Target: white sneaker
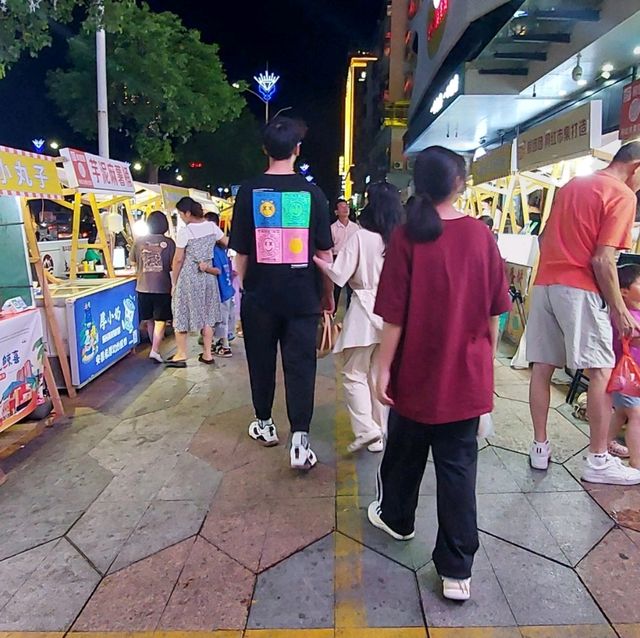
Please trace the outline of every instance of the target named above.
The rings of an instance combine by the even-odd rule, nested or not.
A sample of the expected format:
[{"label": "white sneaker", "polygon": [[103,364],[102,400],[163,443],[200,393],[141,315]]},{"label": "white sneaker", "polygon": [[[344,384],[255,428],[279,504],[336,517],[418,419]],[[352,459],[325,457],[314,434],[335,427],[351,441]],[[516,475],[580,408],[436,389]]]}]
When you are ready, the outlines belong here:
[{"label": "white sneaker", "polygon": [[383,439],[379,439],[379,440],[371,444],[367,448],[369,452],[374,453],[379,453],[383,452],[384,448],[384,443]]},{"label": "white sneaker", "polygon": [[529,455],[531,468],[538,470],[547,470],[551,456],[551,448],[549,442],[541,443],[534,441],[531,446]]},{"label": "white sneaker", "polygon": [[586,482],[592,483],[616,485],[635,485],[640,484],[640,470],[635,469],[624,465],[620,459],[612,456],[607,453],[604,461],[601,465],[595,464],[589,455],[587,455],[582,475],[582,480]]},{"label": "white sneaker", "polygon": [[277,434],[276,427],[272,419],[266,421],[256,420],[250,424],[248,432],[250,437],[259,442],[266,447],[272,447],[278,445],[279,441]]},{"label": "white sneaker", "polygon": [[302,470],[309,470],[317,464],[317,457],[310,447],[307,433],[299,432],[293,432],[290,454],[290,464],[293,469]]},{"label": "white sneaker", "polygon": [[159,363],[164,363],[164,361],[163,357],[159,353],[152,350],[150,353],[148,358]]},{"label": "white sneaker", "polygon": [[380,434],[375,434],[367,437],[356,437],[354,441],[347,446],[347,451],[350,453],[354,453],[359,451],[362,449],[380,441]]},{"label": "white sneaker", "polygon": [[465,601],[470,599],[470,588],[471,578],[460,580],[446,577],[442,577],[443,585],[443,596],[448,599],[459,601]]},{"label": "white sneaker", "polygon": [[407,541],[413,539],[415,536],[415,531],[407,535],[401,535],[390,528],[381,518],[381,507],[378,501],[376,500],[369,505],[367,513],[368,519],[373,526],[383,531],[396,540],[403,541]]}]

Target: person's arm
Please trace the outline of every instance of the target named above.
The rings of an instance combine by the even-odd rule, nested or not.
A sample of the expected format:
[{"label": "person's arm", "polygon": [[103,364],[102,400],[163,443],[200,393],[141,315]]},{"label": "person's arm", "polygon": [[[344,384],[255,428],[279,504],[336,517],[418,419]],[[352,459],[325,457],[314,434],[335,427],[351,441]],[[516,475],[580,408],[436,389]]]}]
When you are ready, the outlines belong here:
[{"label": "person's arm", "polygon": [[175,252],[172,263],[172,269],[171,273],[172,281],[172,286],[174,289],[176,285],[185,260],[185,248],[181,248],[177,247]]},{"label": "person's arm", "polygon": [[235,271],[238,281],[240,290],[243,290],[244,286],[244,279],[247,271],[248,263],[249,256],[244,254],[237,253],[234,259],[234,263]]},{"label": "person's arm", "polygon": [[379,353],[379,370],[376,391],[378,398],[383,405],[393,406],[394,404],[388,393],[391,367],[399,345],[403,330],[402,326],[392,324],[384,322]]},{"label": "person's arm", "polygon": [[211,265],[211,263],[202,260],[199,264],[199,268],[200,272],[201,272],[217,276],[221,274],[221,270]]},{"label": "person's arm", "polygon": [[[333,314],[335,312],[334,285],[327,273],[323,271],[323,286],[322,307],[323,311]],[[331,249],[327,250],[317,250],[314,257],[321,261],[325,262],[328,265],[332,264],[333,260]]]},{"label": "person's arm", "polygon": [[611,246],[598,246],[592,258],[591,263],[599,289],[604,299],[609,306],[612,320],[619,333],[624,336],[631,336],[635,333],[640,332],[640,327],[626,307],[619,286],[616,263],[617,249]]},{"label": "person's arm", "polygon": [[360,245],[357,239],[352,236],[346,243],[332,264],[316,256],[313,258],[316,265],[322,272],[326,276],[336,285],[343,288],[355,274],[359,260]]},{"label": "person's arm", "polygon": [[491,333],[492,348],[494,357],[497,355],[498,347],[499,325],[500,316],[492,316],[489,320],[490,333]]}]

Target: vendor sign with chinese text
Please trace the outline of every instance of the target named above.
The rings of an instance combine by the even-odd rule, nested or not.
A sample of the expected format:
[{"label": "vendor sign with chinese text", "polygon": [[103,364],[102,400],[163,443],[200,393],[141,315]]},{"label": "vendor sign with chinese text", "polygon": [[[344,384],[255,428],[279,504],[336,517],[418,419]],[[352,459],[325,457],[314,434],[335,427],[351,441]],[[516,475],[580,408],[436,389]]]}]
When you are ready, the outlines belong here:
[{"label": "vendor sign with chinese text", "polygon": [[33,198],[63,199],[62,187],[58,178],[55,158],[3,146],[0,146],[0,195],[19,196]]},{"label": "vendor sign with chinese text", "polygon": [[0,431],[4,430],[29,415],[37,406],[42,396],[44,363],[45,351],[40,313],[36,311],[30,311],[8,316],[0,319]]}]

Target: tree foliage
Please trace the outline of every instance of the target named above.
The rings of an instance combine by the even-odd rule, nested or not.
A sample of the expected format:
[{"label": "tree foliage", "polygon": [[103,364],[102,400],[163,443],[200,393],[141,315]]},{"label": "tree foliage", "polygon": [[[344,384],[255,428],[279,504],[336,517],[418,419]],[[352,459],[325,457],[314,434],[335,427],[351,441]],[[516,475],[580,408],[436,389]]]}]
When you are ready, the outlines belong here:
[{"label": "tree foliage", "polygon": [[54,23],[63,24],[69,23],[81,11],[86,18],[85,25],[94,28],[102,18],[102,6],[111,9],[110,5],[118,0],[102,0],[102,3],[97,0],[0,0],[0,79],[24,52],[34,57],[44,48],[51,44],[50,26]]},{"label": "tree foliage", "polygon": [[[107,61],[110,127],[126,135],[139,158],[154,167],[166,167],[173,162],[175,145],[186,140],[196,132],[214,132],[223,122],[235,119],[244,107],[244,99],[228,82],[218,55],[218,45],[202,43],[199,31],[186,29],[177,15],[170,13],[153,13],[146,4],[138,6],[134,3],[123,2],[106,7],[107,47]],[[95,49],[94,38],[86,31],[69,40],[69,68],[52,71],[48,77],[49,95],[75,130],[92,140],[97,136]]]},{"label": "tree foliage", "polygon": [[[256,117],[246,108],[237,120],[223,124],[215,133],[198,133],[185,143],[178,146],[176,153],[178,164],[186,175],[186,182],[195,187],[214,192],[217,187],[237,184],[264,171],[267,161],[262,149],[262,140],[260,126]],[[189,169],[189,163],[202,162],[202,168]]]}]

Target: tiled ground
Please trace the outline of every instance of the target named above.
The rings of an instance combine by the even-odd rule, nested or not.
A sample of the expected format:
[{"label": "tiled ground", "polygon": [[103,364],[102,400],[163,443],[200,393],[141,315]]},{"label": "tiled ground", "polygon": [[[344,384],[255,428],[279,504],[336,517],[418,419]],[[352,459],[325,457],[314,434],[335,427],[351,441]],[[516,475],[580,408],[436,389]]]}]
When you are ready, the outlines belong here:
[{"label": "tiled ground", "polygon": [[[529,470],[526,455],[530,439],[526,372],[510,370],[505,359],[496,362],[496,435],[481,443],[478,494],[481,546],[475,565],[472,600],[462,605],[443,601],[431,558],[435,532],[435,476],[430,463],[422,486],[415,541],[398,544],[367,524],[365,511],[374,494],[374,476],[379,458],[366,452],[355,458],[342,454],[351,434],[332,360],[321,361],[312,441],[322,463],[305,477],[289,471],[286,446],[263,450],[245,435],[251,416],[244,359],[239,345],[236,358],[211,369],[192,360],[187,370],[162,370],[139,353],[128,357],[84,390],[70,407],[72,422],[55,427],[1,465],[10,478],[0,489],[0,638],[74,635],[153,636],[165,638],[193,635],[227,638],[569,638],[640,638],[640,488],[587,487],[579,482],[581,458],[588,441],[584,423],[573,421],[560,389],[554,390],[551,426],[556,461],[546,475]],[[285,424],[283,398],[278,395],[275,417]]]}]

